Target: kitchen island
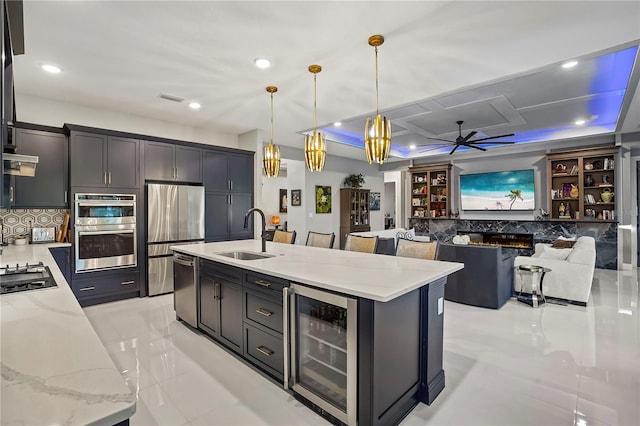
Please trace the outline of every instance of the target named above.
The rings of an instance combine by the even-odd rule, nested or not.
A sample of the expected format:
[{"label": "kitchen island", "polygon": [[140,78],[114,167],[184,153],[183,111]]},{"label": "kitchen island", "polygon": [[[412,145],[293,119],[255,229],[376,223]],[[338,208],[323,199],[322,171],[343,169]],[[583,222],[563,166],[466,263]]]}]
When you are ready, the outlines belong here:
[{"label": "kitchen island", "polygon": [[[268,242],[264,259],[260,258],[261,242],[256,240],[173,246],[175,252],[199,258],[199,280],[194,281],[193,306],[197,308],[195,326],[248,362],[280,381],[300,399],[327,418],[349,424],[371,425],[396,424],[419,402],[430,404],[444,388],[444,372],[442,368],[442,342],[444,307],[444,288],[447,276],[461,269],[463,264],[351,252]],[[318,391],[316,396],[299,389],[305,381]],[[301,358],[315,361],[313,367]],[[259,257],[243,261],[237,257]],[[176,302],[180,292],[176,286]]]},{"label": "kitchen island", "polygon": [[128,424],[128,419],[135,413],[136,397],[129,389],[84,313],[47,248],[64,246],[69,244],[43,244],[5,247],[1,257],[2,266],[28,263],[33,264],[40,262],[49,267],[58,287],[1,295],[0,300],[0,327],[1,347],[0,356],[1,378],[0,425],[37,425],[54,424],[77,425],[105,425]]}]

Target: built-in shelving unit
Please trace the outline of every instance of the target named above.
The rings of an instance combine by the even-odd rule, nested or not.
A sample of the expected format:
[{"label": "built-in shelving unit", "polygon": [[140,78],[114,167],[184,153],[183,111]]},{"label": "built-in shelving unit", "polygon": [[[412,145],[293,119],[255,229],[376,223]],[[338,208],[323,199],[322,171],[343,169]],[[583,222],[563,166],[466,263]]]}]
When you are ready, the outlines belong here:
[{"label": "built-in shelving unit", "polygon": [[548,203],[551,219],[562,220],[593,220],[612,221],[616,220],[616,216],[614,196],[615,192],[615,167],[617,148],[602,148],[550,154],[547,155],[548,187]]},{"label": "built-in shelving unit", "polygon": [[411,182],[410,189],[410,219],[448,218],[450,213],[450,176],[451,164],[439,164],[439,165],[417,166],[409,169]]}]

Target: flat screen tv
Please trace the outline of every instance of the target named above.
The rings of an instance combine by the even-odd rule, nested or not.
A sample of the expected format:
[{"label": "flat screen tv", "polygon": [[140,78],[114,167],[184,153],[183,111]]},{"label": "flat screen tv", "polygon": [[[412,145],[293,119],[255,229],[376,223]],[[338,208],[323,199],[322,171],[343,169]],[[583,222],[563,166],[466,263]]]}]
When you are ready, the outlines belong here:
[{"label": "flat screen tv", "polygon": [[460,175],[461,210],[505,211],[534,210],[535,206],[535,198],[534,169],[471,174]]}]

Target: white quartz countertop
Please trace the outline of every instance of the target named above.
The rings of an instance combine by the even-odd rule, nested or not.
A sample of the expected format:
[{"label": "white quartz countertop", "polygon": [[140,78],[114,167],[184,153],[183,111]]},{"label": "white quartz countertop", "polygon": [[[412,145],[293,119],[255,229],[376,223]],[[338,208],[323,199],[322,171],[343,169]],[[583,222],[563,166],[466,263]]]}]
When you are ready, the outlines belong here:
[{"label": "white quartz countertop", "polygon": [[44,244],[4,247],[0,260],[1,265],[10,265],[42,262],[49,267],[59,287],[10,294],[0,295],[0,356],[1,378],[0,425],[113,425],[131,417],[135,413],[136,397],[129,389],[91,325],[49,252],[49,247],[66,246],[70,244]]},{"label": "white quartz countertop", "polygon": [[462,263],[423,260],[376,254],[369,254],[332,249],[328,249],[267,242],[266,252],[274,257],[256,260],[239,260],[219,255],[216,253],[235,251],[247,251],[259,253],[261,249],[261,240],[241,240],[225,242],[193,244],[170,247],[176,251],[225,264],[286,279],[292,281],[349,295],[385,302],[393,299],[464,268]]}]

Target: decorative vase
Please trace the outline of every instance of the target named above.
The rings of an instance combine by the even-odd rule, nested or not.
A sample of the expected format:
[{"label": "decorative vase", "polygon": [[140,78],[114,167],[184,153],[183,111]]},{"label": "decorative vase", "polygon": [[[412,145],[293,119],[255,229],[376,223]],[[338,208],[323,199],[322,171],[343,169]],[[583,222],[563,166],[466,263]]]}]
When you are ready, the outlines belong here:
[{"label": "decorative vase", "polygon": [[571,198],[578,198],[579,194],[578,186],[573,184],[571,184],[571,188],[569,192],[569,194]]},{"label": "decorative vase", "polygon": [[600,196],[603,202],[608,203],[609,203],[612,201],[614,194],[610,189],[604,189]]},{"label": "decorative vase", "polygon": [[585,186],[592,187],[590,186],[594,186],[594,182],[595,183],[592,176],[591,175],[587,175],[585,179]]}]

